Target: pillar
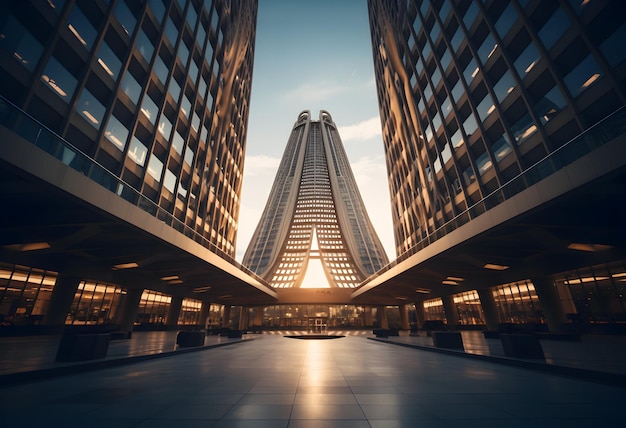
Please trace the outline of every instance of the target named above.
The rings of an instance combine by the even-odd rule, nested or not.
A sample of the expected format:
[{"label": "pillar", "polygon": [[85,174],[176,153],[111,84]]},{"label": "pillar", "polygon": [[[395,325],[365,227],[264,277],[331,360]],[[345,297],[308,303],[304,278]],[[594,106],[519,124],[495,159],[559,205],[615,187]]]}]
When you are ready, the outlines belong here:
[{"label": "pillar", "polygon": [[168,330],[172,330],[177,328],[178,324],[178,320],[180,316],[182,305],[183,298],[179,296],[172,296],[166,319],[166,326]]},{"label": "pillar", "polygon": [[220,327],[225,328],[229,328],[230,326],[230,314],[231,306],[227,304],[226,303],[223,307],[222,326]]},{"label": "pillar", "polygon": [[254,326],[261,327],[263,324],[264,307],[256,307],[255,310]]},{"label": "pillar", "polygon": [[418,325],[420,327],[424,325],[425,319],[425,312],[424,308],[423,301],[421,302],[416,302],[415,304],[416,314]]},{"label": "pillar", "polygon": [[365,326],[373,326],[373,312],[372,307],[368,307],[370,306],[364,308],[365,324]]},{"label": "pillar", "polygon": [[379,324],[379,328],[383,329],[387,329],[389,328],[387,316],[386,311],[386,307],[384,306],[377,306],[377,320]]},{"label": "pillar", "polygon": [[65,323],[67,315],[71,308],[78,286],[81,282],[80,278],[60,274],[57,278],[42,324],[52,326],[58,326],[62,327]]},{"label": "pillar", "polygon": [[449,296],[443,296],[442,299],[444,311],[444,315],[445,315],[448,327],[454,329],[458,328],[458,314],[456,306],[454,303],[452,294]]},{"label": "pillar", "polygon": [[245,306],[241,306],[240,314],[239,319],[239,324],[238,329],[242,330],[246,330],[248,326],[249,322],[249,308]]},{"label": "pillar", "polygon": [[127,292],[124,296],[119,305],[118,315],[116,317],[116,323],[119,327],[119,331],[124,332],[132,332],[139,308],[139,306],[143,292],[143,288],[132,288],[127,290]]},{"label": "pillar", "polygon": [[210,306],[210,302],[202,302],[200,315],[199,324],[202,329],[207,328],[207,323],[209,315]]},{"label": "pillar", "polygon": [[499,327],[499,321],[498,312],[495,300],[493,296],[493,291],[489,288],[477,289],[477,291],[485,318],[487,330],[493,331],[497,331]]},{"label": "pillar", "polygon": [[533,284],[539,300],[541,308],[548,326],[549,330],[553,332],[562,331],[567,321],[558,293],[557,289],[551,277],[541,277],[539,278],[530,278]]},{"label": "pillar", "polygon": [[408,305],[406,304],[401,304],[403,305],[399,305],[400,319],[401,326],[400,326],[402,330],[409,330],[410,328],[408,312]]}]

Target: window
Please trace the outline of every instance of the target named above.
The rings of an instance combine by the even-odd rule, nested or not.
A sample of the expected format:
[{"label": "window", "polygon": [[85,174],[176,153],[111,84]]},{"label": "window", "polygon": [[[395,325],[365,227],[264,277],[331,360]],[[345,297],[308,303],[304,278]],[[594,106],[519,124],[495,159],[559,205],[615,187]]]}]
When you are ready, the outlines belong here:
[{"label": "window", "polygon": [[464,89],[460,79],[459,79],[455,85],[451,92],[451,94],[455,102],[458,102],[463,94],[464,93]]},{"label": "window", "polygon": [[141,94],[142,89],[138,82],[134,78],[129,71],[127,71],[122,81],[121,86],[122,91],[132,100],[135,105],[138,103],[139,98]]},{"label": "window", "polygon": [[187,11],[187,15],[186,20],[188,24],[192,31],[194,30],[198,15],[193,6],[193,4],[191,4],[188,9]]},{"label": "window", "polygon": [[470,114],[464,122],[463,125],[464,130],[466,135],[471,136],[476,130],[478,125],[473,114]]},{"label": "window", "polygon": [[156,124],[156,118],[158,114],[159,110],[158,106],[154,102],[149,96],[145,96],[142,103],[141,111],[148,119],[153,125]]},{"label": "window", "polygon": [[479,156],[476,160],[476,164],[479,172],[482,175],[492,167],[492,163],[487,152],[484,152],[483,154]]},{"label": "window", "polygon": [[499,80],[494,86],[493,89],[497,98],[501,104],[507,96],[513,91],[515,87],[515,83],[511,74],[508,69],[502,76]]},{"label": "window", "polygon": [[180,95],[181,90],[180,86],[176,80],[175,78],[171,78],[169,83],[168,92],[176,102],[178,102]]},{"label": "window", "polygon": [[14,58],[28,70],[32,72],[34,69],[43,51],[43,47],[13,16],[9,16],[3,27],[0,30],[0,47],[11,54]]},{"label": "window", "polygon": [[172,193],[174,193],[174,191],[176,184],[176,176],[168,169],[167,169],[165,174],[164,187]]},{"label": "window", "polygon": [[97,57],[98,57],[97,62],[112,79],[116,80],[118,76],[121,69],[122,64],[120,59],[114,53],[106,42],[103,42],[98,52]]},{"label": "window", "polygon": [[115,8],[114,14],[120,24],[127,35],[131,38],[134,33],[137,22],[137,20],[131,11],[123,0],[119,0]]},{"label": "window", "polygon": [[149,162],[147,172],[158,182],[162,181],[161,180],[161,176],[163,168],[163,163],[153,154],[152,154]]},{"label": "window", "polygon": [[459,26],[456,31],[451,40],[451,44],[454,50],[454,51],[458,51],[459,48],[461,44],[464,39],[464,35],[463,32]]},{"label": "window", "polygon": [[101,125],[105,112],[105,107],[85,88],[82,92],[80,97],[77,103],[76,108],[80,115],[84,117],[94,128],[99,129]]},{"label": "window", "polygon": [[499,17],[495,24],[495,27],[502,39],[505,36],[517,20],[518,16],[512,4],[509,4]]},{"label": "window", "polygon": [[186,94],[183,98],[180,108],[181,111],[188,120],[191,109],[191,105],[192,106],[191,102],[187,96]]},{"label": "window", "polygon": [[564,81],[571,93],[573,97],[578,96],[601,77],[601,71],[599,66],[593,57],[589,54],[583,61],[564,77]]},{"label": "window", "polygon": [[475,2],[472,2],[465,14],[463,18],[463,20],[467,28],[469,29],[476,18],[478,14],[478,8]]},{"label": "window", "polygon": [[472,59],[465,69],[463,73],[465,80],[469,87],[474,78],[478,75],[479,71],[479,69],[474,59]]},{"label": "window", "polygon": [[96,30],[76,4],[67,20],[67,26],[70,31],[85,48],[89,50],[91,49],[96,38],[97,34]]},{"label": "window", "polygon": [[453,148],[457,149],[463,145],[464,141],[463,136],[460,129],[458,129],[453,135],[450,140],[451,143]]},{"label": "window", "polygon": [[512,146],[508,137],[504,132],[501,137],[492,145],[492,149],[495,158],[498,163],[507,155],[512,151]]},{"label": "window", "polygon": [[445,145],[442,151],[441,150],[441,155],[444,165],[451,159],[451,151],[450,146],[449,144],[445,144]]},{"label": "window", "polygon": [[165,13],[165,7],[162,0],[149,0],[149,4],[150,8],[153,12],[159,23],[161,22]]},{"label": "window", "polygon": [[168,118],[167,118],[165,114],[162,114],[159,121],[158,130],[161,135],[168,141],[170,137],[172,132],[172,125]]},{"label": "window", "polygon": [[561,37],[570,26],[570,22],[562,9],[557,9],[550,19],[546,22],[538,34],[547,50],[553,47],[554,45]]},{"label": "window", "polygon": [[493,55],[495,53],[498,46],[494,39],[492,35],[488,35],[478,50],[478,55],[480,59],[485,64]]},{"label": "window", "polygon": [[136,47],[139,51],[141,55],[146,62],[151,62],[152,56],[154,52],[154,47],[153,45],[146,35],[143,30],[140,30],[139,34],[136,41]]},{"label": "window", "polygon": [[128,129],[114,116],[110,116],[104,135],[111,142],[121,151],[125,150],[127,140],[129,133]]},{"label": "window", "polygon": [[495,106],[492,99],[490,95],[486,95],[484,99],[479,103],[476,109],[480,119],[484,122],[489,115],[495,110]]},{"label": "window", "polygon": [[184,42],[185,41],[181,41],[178,51],[178,57],[181,61],[184,67],[186,68],[187,63],[189,56],[189,50]]},{"label": "window", "polygon": [[185,144],[184,139],[181,135],[178,130],[174,133],[174,137],[172,142],[172,146],[176,152],[181,156],[182,152],[184,145]]},{"label": "window", "polygon": [[143,167],[145,163],[147,151],[147,147],[140,141],[135,137],[133,137],[130,145],[128,153],[128,157],[139,166]]},{"label": "window", "polygon": [[600,45],[600,49],[606,58],[608,63],[612,66],[615,67],[626,59],[626,49],[624,49],[624,42],[626,39],[626,24],[622,24],[617,31],[616,31]]},{"label": "window", "polygon": [[184,160],[185,162],[191,166],[193,165],[194,153],[192,149],[188,146],[185,151]]},{"label": "window", "polygon": [[175,46],[178,35],[178,30],[177,28],[170,17],[168,17],[166,22],[165,31],[166,39],[173,48]]},{"label": "window", "polygon": [[165,85],[169,71],[168,67],[166,65],[162,59],[161,56],[157,56],[154,66],[154,71],[157,76],[160,83],[164,85]]},{"label": "window", "polygon": [[515,61],[514,65],[518,73],[522,79],[528,74],[540,59],[540,55],[535,45],[531,42]]},{"label": "window", "polygon": [[53,57],[51,57],[41,77],[42,81],[47,84],[49,88],[53,90],[58,96],[66,102],[71,98],[76,88],[77,80]]}]

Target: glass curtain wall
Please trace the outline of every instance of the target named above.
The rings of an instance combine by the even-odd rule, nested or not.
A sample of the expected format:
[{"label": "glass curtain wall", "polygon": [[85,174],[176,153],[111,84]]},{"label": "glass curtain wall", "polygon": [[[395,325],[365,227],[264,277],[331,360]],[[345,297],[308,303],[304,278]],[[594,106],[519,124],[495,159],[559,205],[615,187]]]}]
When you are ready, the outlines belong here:
[{"label": "glass curtain wall", "polygon": [[458,325],[485,325],[485,319],[480,300],[477,291],[473,290],[470,291],[454,295],[453,300],[457,310],[458,318]]},{"label": "glass curtain wall", "polygon": [[441,298],[437,298],[435,299],[426,300],[423,302],[424,310],[425,320],[446,320],[443,307],[443,302]]},{"label": "glass curtain wall", "polygon": [[46,311],[58,274],[53,272],[21,266],[0,264],[0,326],[21,325],[33,325],[41,322]]},{"label": "glass curtain wall", "polygon": [[177,324],[180,325],[198,325],[200,321],[202,306],[202,302],[198,300],[186,298],[182,302],[181,310]]},{"label": "glass curtain wall", "polygon": [[325,323],[328,328],[355,328],[367,326],[365,312],[365,307],[354,305],[276,305],[264,307],[263,322],[263,327],[286,328],[307,328],[312,320],[319,319],[325,320]]},{"label": "glass curtain wall", "polygon": [[171,303],[171,296],[166,295],[155,291],[148,290],[144,290],[140,302],[135,324],[137,326],[150,326],[155,327],[162,326],[165,324],[169,307]]},{"label": "glass curtain wall", "polygon": [[502,323],[527,324],[544,324],[544,318],[534,286],[530,280],[521,281],[507,284],[496,287],[493,290],[494,299],[498,310],[499,321]]},{"label": "glass curtain wall", "polygon": [[113,323],[115,318],[117,309],[120,301],[127,292],[121,288],[116,286],[92,282],[82,281],[78,287],[72,304],[66,318],[65,324],[72,325],[96,325]]}]

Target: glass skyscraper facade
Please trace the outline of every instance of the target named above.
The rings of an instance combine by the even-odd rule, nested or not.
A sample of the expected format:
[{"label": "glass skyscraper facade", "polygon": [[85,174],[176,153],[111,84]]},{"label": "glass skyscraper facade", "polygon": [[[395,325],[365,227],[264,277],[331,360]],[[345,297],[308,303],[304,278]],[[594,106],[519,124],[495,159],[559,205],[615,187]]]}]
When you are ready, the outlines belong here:
[{"label": "glass skyscraper facade", "polygon": [[626,25],[620,1],[444,0],[368,1],[374,64],[390,186],[397,259],[384,268],[397,273],[397,287],[384,283],[377,295],[375,278],[354,294],[382,297],[391,294],[415,303],[419,320],[442,319],[453,325],[483,324],[496,329],[499,323],[534,324],[560,331],[565,323],[622,324],[626,318],[623,277],[626,271],[623,243],[623,218],[624,138],[626,91]]},{"label": "glass skyscraper facade", "polygon": [[626,38],[626,25],[618,1],[495,1],[461,0],[385,1],[369,0],[374,57],[384,141],[387,154],[397,255],[427,244],[433,233],[444,234],[443,224],[450,230],[450,221],[592,126],[621,108],[626,99],[624,63],[626,55],[621,45]]},{"label": "glass skyscraper facade", "polygon": [[[196,274],[202,287],[187,287],[193,267],[174,262],[179,253],[159,254],[159,238],[144,246],[139,242],[149,235],[130,228],[113,207],[130,202],[139,218],[148,213],[160,226],[150,229],[146,217],[134,224],[154,231],[164,227],[170,244],[185,237],[202,246],[195,253],[218,255],[217,262],[242,268],[234,259],[255,45],[257,5],[255,0],[234,2],[218,0],[30,0],[1,2],[0,7],[0,102],[3,188],[38,189],[51,206],[35,209],[37,194],[26,191],[4,193],[3,223],[7,223],[0,240],[0,322],[5,325],[60,324],[125,324],[132,327],[134,313],[141,323],[198,324],[207,316],[210,304],[200,293],[211,289],[201,270]],[[102,195],[99,189],[81,201],[48,185],[45,172],[65,167],[80,174],[72,184],[79,189],[96,183],[107,190]],[[138,276],[128,281],[116,275],[126,269],[140,269],[144,264],[146,283]],[[94,202],[104,208],[105,213],[89,207],[79,215],[70,213],[78,206],[87,207]],[[30,168],[42,174],[43,182],[29,175]],[[103,218],[113,222],[108,232],[103,229]],[[99,255],[84,257],[83,251],[95,251]],[[63,246],[75,244],[86,239],[72,250]],[[153,275],[161,267],[170,272]],[[150,258],[161,262],[148,267]],[[23,148],[33,159],[21,156]],[[44,163],[36,159],[50,155]],[[116,240],[126,234],[127,242]],[[35,245],[34,235],[41,232]]]}]

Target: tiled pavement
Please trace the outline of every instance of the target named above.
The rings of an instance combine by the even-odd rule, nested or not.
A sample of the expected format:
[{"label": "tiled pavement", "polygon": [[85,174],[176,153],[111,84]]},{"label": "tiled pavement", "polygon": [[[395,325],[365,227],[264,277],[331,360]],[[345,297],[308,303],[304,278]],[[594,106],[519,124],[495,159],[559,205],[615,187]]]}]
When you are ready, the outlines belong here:
[{"label": "tiled pavement", "polygon": [[[0,426],[5,427],[192,427],[487,427],[580,427],[625,426],[626,418],[622,408],[624,388],[526,369],[376,342],[367,333],[330,340],[296,340],[276,334],[249,335],[253,339],[226,346],[47,379],[10,385],[0,388]],[[397,340],[418,341],[423,339],[400,336]]]}]

